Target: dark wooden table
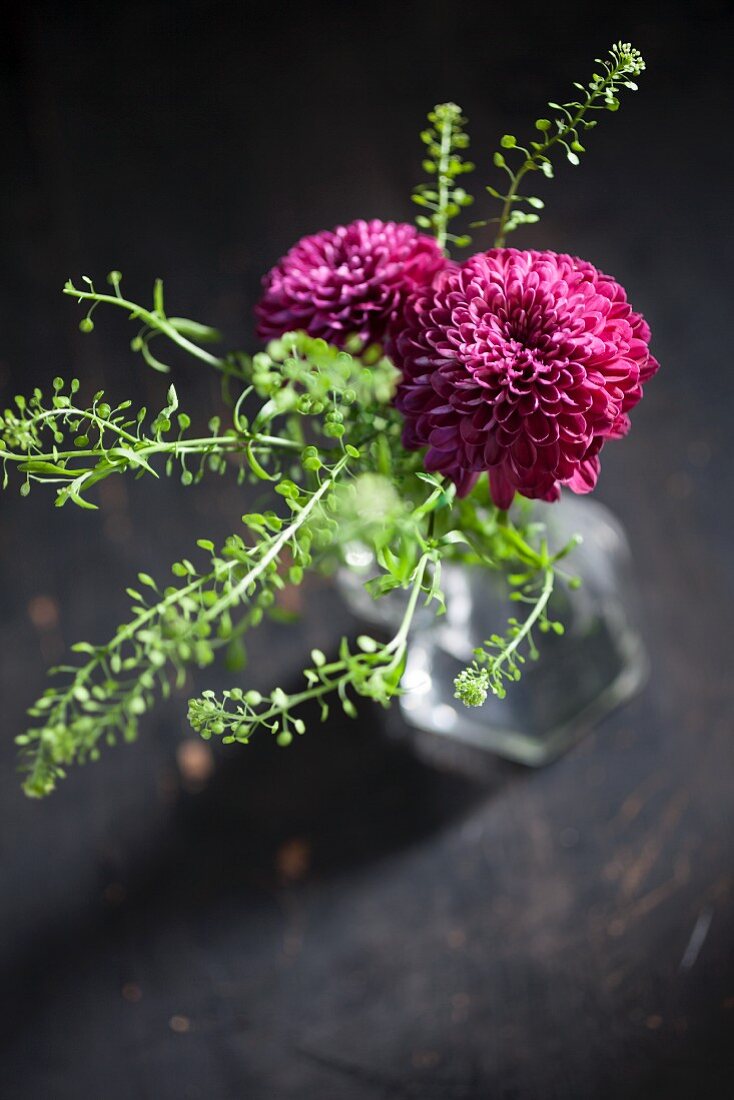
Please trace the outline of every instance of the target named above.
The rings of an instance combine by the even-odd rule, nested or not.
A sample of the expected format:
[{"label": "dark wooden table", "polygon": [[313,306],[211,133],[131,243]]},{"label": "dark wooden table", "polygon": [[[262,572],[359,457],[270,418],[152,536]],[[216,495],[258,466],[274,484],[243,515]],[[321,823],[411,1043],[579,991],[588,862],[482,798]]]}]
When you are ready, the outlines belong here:
[{"label": "dark wooden table", "polygon": [[[598,494],[624,521],[633,545],[653,675],[646,691],[551,768],[530,772],[498,762],[480,782],[443,773],[385,735],[382,716],[366,708],[356,722],[317,727],[285,753],[266,741],[209,755],[187,736],[181,697],[147,720],[142,741],[70,776],[51,800],[32,805],[19,794],[12,742],[50,664],[77,638],[104,639],[125,612],[124,587],[140,568],[160,573],[200,536],[224,537],[244,509],[242,492],[225,479],[188,490],[149,483],[106,483],[99,514],[57,511],[41,491],[0,500],[1,1095],[8,1100],[437,1098],[456,1100],[731,1096],[734,1007],[734,732],[732,718],[732,593],[731,143],[725,135],[732,26],[727,4],[697,4],[697,14],[649,18],[642,7],[513,13],[485,4],[239,5],[157,1],[119,6],[27,5],[2,39],[3,167],[0,175],[1,399],[61,373],[140,402],[160,400],[165,384],[131,359],[125,320],[102,317],[92,338],[78,334],[78,311],[58,293],[65,277],[122,268],[130,290],[142,296],[159,273],[177,310],[222,326],[235,344],[248,345],[259,276],[299,234],[357,216],[412,217],[406,196],[416,177],[420,115],[438,98],[456,98],[471,116],[477,158],[484,171],[497,133],[528,123],[619,34],[639,44],[651,62],[641,91],[591,136],[584,166],[560,173],[532,243],[582,254],[618,276],[650,319],[663,368],[640,409],[630,439],[607,450]],[[329,647],[350,623],[329,588],[307,591],[303,626],[269,628],[250,655],[252,683],[293,676],[306,643]],[[195,367],[182,366],[175,376],[184,404],[201,411],[217,400],[216,382]],[[226,672],[198,681],[225,687]]]}]

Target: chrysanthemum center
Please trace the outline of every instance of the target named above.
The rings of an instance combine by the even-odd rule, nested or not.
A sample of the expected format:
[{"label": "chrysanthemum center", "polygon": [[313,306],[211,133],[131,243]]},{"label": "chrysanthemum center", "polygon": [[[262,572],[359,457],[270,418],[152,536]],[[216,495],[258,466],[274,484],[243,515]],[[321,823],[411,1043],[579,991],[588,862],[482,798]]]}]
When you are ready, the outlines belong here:
[{"label": "chrysanthemum center", "polygon": [[532,383],[538,375],[547,368],[542,354],[538,349],[526,346],[521,340],[511,339],[504,345],[502,358],[507,381]]}]

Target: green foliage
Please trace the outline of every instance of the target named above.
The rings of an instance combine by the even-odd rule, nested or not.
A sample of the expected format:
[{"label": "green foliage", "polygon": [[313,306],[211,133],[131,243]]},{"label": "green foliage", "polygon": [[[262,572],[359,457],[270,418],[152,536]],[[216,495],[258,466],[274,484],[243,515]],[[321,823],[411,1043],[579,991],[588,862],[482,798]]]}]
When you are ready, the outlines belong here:
[{"label": "green foliage", "polygon": [[[379,415],[393,395],[397,371],[378,349],[364,349],[358,358],[299,332],[286,335],[252,358],[237,357],[241,375],[228,381],[241,387],[233,405],[231,425],[224,427],[218,416],[209,420],[209,435],[190,437],[191,417],[180,410],[175,386],[169,385],[165,406],[152,418],[144,407],[134,412],[130,400],[112,406],[100,390],[87,405],[79,401],[80,382],[54,379],[53,395],[46,399],[39,388],[29,397],[15,396],[15,406],[0,414],[0,459],[3,488],[8,488],[12,466],[22,474],[21,493],[26,496],[34,483],[54,485],[58,507],[70,500],[81,508],[97,508],[87,495],[92,487],[112,473],[159,476],[155,463],[158,458],[167,476],[177,471],[184,486],[198,483],[207,471],[221,474],[232,467],[240,480],[276,480],[299,454],[307,471],[316,472],[325,462],[318,447],[306,447],[302,419],[310,418],[312,431],[323,439],[329,452],[349,434],[353,447],[383,424]],[[259,396],[261,403],[251,421],[244,412],[245,406]],[[210,331],[205,326],[187,322],[188,330]],[[270,433],[274,420],[283,421],[279,434]],[[137,317],[144,312],[141,307],[128,303]],[[95,307],[103,300],[97,295]]]},{"label": "green foliage", "polygon": [[[420,597],[442,610],[441,565],[445,560],[498,569],[518,562],[522,572],[513,576],[523,600],[536,601],[526,624],[511,622],[505,642],[496,635],[456,685],[468,705],[479,705],[489,687],[501,694],[503,678],[516,678],[522,658],[520,644],[531,639],[534,622],[546,629],[546,588],[533,592],[539,575],[549,583],[564,552],[551,556],[542,541],[538,549],[527,540],[540,532],[516,526],[492,504],[485,486],[458,502],[453,485],[421,469],[421,458],[396,446],[401,424],[395,411],[376,405],[374,394],[391,381],[390,371],[376,371],[374,385],[363,378],[366,406],[341,400],[364,368],[352,358],[299,337],[287,337],[253,365],[252,388],[266,401],[261,410],[265,425],[282,412],[276,395],[291,387],[296,399],[286,401],[289,431],[303,393],[324,405],[317,418],[314,403],[298,411],[321,428],[325,445],[301,444],[297,457],[306,484],[297,484],[280,469],[272,475],[255,460],[249,476],[272,481],[281,509],[243,515],[245,535],[232,535],[217,553],[211,540],[198,540],[208,559],[201,569],[185,558],[171,567],[178,584],[162,587],[145,573],[127,593],[133,602],[129,619],[104,646],[81,643],[73,648],[87,660],[53,670],[56,681],[29,711],[35,724],[18,738],[27,775],[24,790],[33,797],[49,793],[70,763],[96,759],[103,745],[136,738],[139,721],[172,686],[183,687],[190,667],[205,668],[222,651],[230,664],[244,634],[257,627],[286,583],[299,584],[307,570],[330,567],[355,542],[371,548],[380,571],[367,585],[374,599],[400,588],[411,591],[405,617],[395,637],[386,644],[363,635],[353,650],[344,639],[335,661],[315,652],[305,673],[306,687],[292,696],[279,687],[265,694],[236,685],[218,701],[209,691],[190,701],[189,718],[203,737],[220,736],[227,742],[246,742],[259,729],[269,730],[283,746],[305,727],[295,711],[303,702],[318,700],[324,718],[334,697],[348,715],[354,713],[354,697],[368,697],[386,706],[399,691],[410,625]],[[219,458],[233,438],[240,451],[248,432],[268,452],[273,437],[257,434],[258,414],[250,427],[235,407],[235,435],[213,436],[206,443]],[[151,439],[161,448],[178,407],[172,387],[165,408],[152,420]],[[23,415],[7,421],[6,433],[29,454],[39,437]],[[125,432],[129,412],[102,406],[98,394],[93,415]],[[326,432],[335,408],[344,408],[343,420],[360,446]],[[52,409],[65,414],[71,406],[63,402]],[[303,381],[295,370],[294,363],[303,363]]]},{"label": "green foliage", "polygon": [[113,407],[99,390],[88,405],[78,402],[79,381],[73,378],[67,385],[60,377],[54,380],[53,396],[47,401],[39,388],[28,399],[16,395],[15,406],[0,413],[0,463],[3,469],[2,488],[9,487],[9,468],[13,466],[24,476],[20,491],[26,496],[34,483],[56,486],[56,506],[63,506],[68,500],[85,509],[97,508],[87,495],[92,486],[111,475],[130,471],[139,478],[147,473],[159,477],[152,463],[163,456],[165,472],[170,476],[175,468],[185,486],[200,481],[206,470],[222,473],[227,469],[227,454],[241,452],[246,444],[268,453],[276,446],[290,448],[291,440],[263,441],[257,436],[244,436],[234,429],[221,433],[217,420],[210,423],[211,435],[192,439],[188,434],[192,419],[179,409],[175,386],[169,386],[165,406],[152,418],[144,407],[132,413],[132,403],[127,400]]},{"label": "green foliage", "polygon": [[[504,635],[495,633],[475,650],[472,664],[460,672],[455,681],[455,697],[469,706],[481,706],[490,691],[499,698],[505,698],[507,682],[520,680],[525,659],[537,660],[539,653],[533,632],[563,634],[563,624],[549,616],[548,607],[558,576],[563,575],[557,564],[578,545],[578,538],[574,537],[554,555],[549,553],[546,541],[542,537],[539,549],[535,550],[528,544],[520,531],[510,527],[506,532],[507,543],[514,548],[517,560],[525,564],[520,572],[508,572],[507,578],[511,588],[510,600],[529,606],[526,619],[510,618]],[[536,535],[543,530],[540,524],[532,527]],[[578,585],[574,578],[569,578],[574,586]]]},{"label": "green foliage", "polygon": [[540,590],[528,583],[519,591],[514,591],[512,595],[531,605],[532,609],[525,620],[521,621],[513,617],[508,622],[505,635],[494,634],[480,647],[474,650],[474,661],[455,678],[455,696],[469,706],[479,706],[485,701],[488,691],[503,699],[506,694],[506,681],[519,681],[526,657],[521,648],[524,642],[529,657],[535,661],[539,654],[533,636],[533,627],[537,625],[542,632],[552,629],[561,628],[561,624],[553,622],[547,617],[547,606],[553,589],[555,576],[552,568],[545,571]]},{"label": "green foliage", "polygon": [[131,350],[140,354],[149,367],[161,373],[168,373],[171,368],[153,354],[150,346],[153,340],[162,335],[196,359],[226,375],[241,377],[243,373],[242,356],[232,355],[223,358],[213,355],[200,345],[219,341],[220,336],[217,330],[185,318],[167,316],[164,307],[163,282],[159,279],[155,280],[152,308],[143,307],[123,297],[121,290],[122,274],[118,271],[111,271],[106,278],[113,293],[96,292],[92,279],[87,276],[81,278],[87,289],[76,288],[69,278],[63,289],[63,293],[77,298],[79,302],[91,302],[85,318],[80,322],[80,330],[84,333],[90,333],[94,330],[93,314],[100,304],[116,306],[127,312],[130,320],[140,322],[140,327],[131,341]]},{"label": "green foliage", "polygon": [[[69,764],[97,758],[102,745],[136,738],[140,719],[174,684],[181,688],[190,667],[206,667],[221,650],[230,664],[241,648],[241,636],[273,612],[277,593],[288,583],[298,585],[317,557],[327,559],[338,539],[343,500],[336,492],[342,479],[366,464],[384,467],[399,433],[399,418],[390,405],[397,372],[377,348],[355,348],[353,355],[297,332],[285,336],[251,359],[236,353],[209,365],[226,372],[230,386],[238,384],[229,427],[212,417],[207,437],[190,436],[191,418],[180,410],[175,386],[169,386],[164,406],[153,418],[127,400],[113,406],[100,391],[88,405],[79,401],[79,382],[56,379],[50,400],[37,389],[28,400],[20,396],[0,418],[0,455],[6,488],[13,465],[23,475],[22,492],[39,482],[55,485],[58,505],[70,500],[84,508],[96,507],[87,496],[93,485],[111,473],[156,474],[155,459],[161,459],[167,474],[177,468],[185,485],[199,480],[207,469],[220,473],[236,458],[239,478],[271,482],[282,509],[242,516],[247,536],[233,534],[218,553],[208,539],[198,541],[210,559],[202,569],[185,559],[172,565],[179,584],[162,588],[145,573],[128,593],[133,602],[130,618],[104,646],[81,643],[73,648],[87,660],[53,670],[56,681],[29,711],[35,724],[18,738],[27,775],[24,790],[35,797],[50,792]],[[397,688],[405,639],[400,645],[360,656],[324,673],[318,694],[343,693],[348,683],[358,692],[384,697]],[[144,340],[163,334],[200,360],[202,351],[188,340],[212,332],[205,327],[165,317],[161,284],[157,281],[153,312],[119,297],[120,273],[113,273],[114,295],[98,295],[91,284],[84,296],[95,310],[102,304],[120,305],[149,326]],[[425,572],[416,560],[426,545],[409,533],[405,524],[402,566]],[[388,463],[394,477],[409,479],[417,457],[401,458]],[[294,727],[286,712],[280,720],[281,742]],[[274,716],[263,711],[257,723],[272,726]],[[291,480],[299,470],[304,484]],[[274,706],[285,696],[276,692]]]},{"label": "green foliage", "polygon": [[422,556],[404,587],[410,587],[411,595],[400,628],[390,642],[383,644],[368,636],[359,636],[355,650],[351,650],[347,639],[342,639],[337,660],[328,662],[324,654],[317,650],[311,651],[312,666],[305,669],[306,688],[291,696],[278,687],[265,698],[258,692],[234,688],[224,693],[220,702],[210,690],[189,702],[189,720],[193,729],[206,739],[221,735],[225,743],[239,742],[247,743],[258,729],[264,728],[277,738],[278,744],[287,745],[292,741],[293,735],[305,732],[305,725],[293,712],[307,701],[319,700],[322,721],[329,715],[329,697],[335,697],[346,715],[355,717],[356,708],[350,694],[371,699],[385,706],[400,690],[399,684],[405,663],[409,628],[421,593],[427,593],[427,602],[437,597],[434,585],[426,582],[427,566],[437,569],[438,559],[435,553]]},{"label": "green foliage", "polygon": [[[403,487],[410,491],[406,500],[395,491],[392,481],[367,471],[337,487],[333,498],[341,553],[356,541],[371,549],[380,571],[366,586],[376,600],[397,589],[409,589],[411,594],[401,626],[392,640],[384,644],[368,636],[358,637],[355,650],[342,638],[337,659],[329,661],[319,650],[312,653],[312,666],[304,670],[305,689],[290,695],[280,687],[265,694],[235,686],[218,698],[210,690],[189,701],[189,721],[203,738],[220,737],[226,743],[247,743],[256,732],[267,729],[283,746],[306,729],[296,710],[306,702],[319,701],[323,721],[329,714],[329,697],[335,697],[347,715],[355,714],[353,696],[366,697],[386,706],[399,691],[410,626],[421,594],[441,612],[444,604],[440,583],[442,562],[452,561],[498,569],[514,562],[521,572],[509,572],[513,600],[530,605],[526,620],[510,619],[505,636],[495,634],[475,654],[475,660],[456,679],[456,696],[468,706],[482,706],[490,690],[503,698],[506,681],[519,679],[526,656],[538,657],[533,631],[562,633],[562,625],[548,616],[548,603],[558,576],[566,576],[558,565],[576,546],[576,538],[554,554],[549,553],[542,524],[516,525],[484,499],[481,490],[456,504],[453,486],[447,486],[440,476],[403,472]],[[411,483],[418,498],[423,486],[423,500],[416,505],[410,497]]]},{"label": "green foliage", "polygon": [[[527,172],[539,171],[547,178],[553,178],[552,155],[556,149],[563,150],[568,161],[576,167],[585,149],[581,139],[585,132],[596,126],[595,112],[606,111],[616,112],[620,106],[619,94],[622,89],[638,90],[633,78],[644,72],[645,64],[639,52],[628,43],[619,42],[610,47],[608,60],[596,58],[599,69],[587,84],[573,83],[580,96],[566,103],[548,102],[554,117],[537,119],[534,126],[539,136],[526,146],[520,145],[514,134],[505,134],[500,141],[500,149],[494,153],[493,164],[507,174],[510,184],[504,192],[493,187],[486,187],[489,194],[503,203],[498,222],[495,247],[504,246],[508,234],[523,225],[537,222],[544,205],[540,197],[520,195],[518,188]],[[476,227],[488,222],[476,222]]]},{"label": "green foliage", "polygon": [[398,372],[379,347],[355,348],[355,354],[334,347],[323,341],[301,332],[287,334],[253,357],[250,366],[250,378],[254,391],[267,402],[253,423],[258,428],[274,416],[291,413],[323,419],[322,434],[338,440],[346,431],[346,425],[369,416],[371,410],[388,405],[394,393]]},{"label": "green foliage", "polygon": [[466,121],[456,103],[438,104],[427,117],[429,125],[420,135],[425,148],[425,159],[421,163],[431,182],[419,184],[414,190],[412,200],[423,212],[416,217],[418,227],[433,231],[440,246],[446,251],[447,241],[464,248],[472,239],[466,235],[456,236],[448,232],[448,223],[473,202],[473,198],[457,182],[462,175],[473,170],[475,165],[462,159],[462,152],[468,148],[469,139],[464,130]]},{"label": "green foliage", "polygon": [[173,564],[172,573],[182,583],[161,589],[147,573],[138,575],[139,588],[127,590],[132,602],[132,617],[105,646],[78,643],[73,650],[88,657],[81,666],[63,666],[54,670],[62,685],[50,687],[28,712],[37,723],[17,739],[28,774],[23,788],[31,797],[49,793],[68,764],[98,757],[100,741],[112,745],[120,735],[126,741],[136,738],[139,718],[151,708],[158,693],[168,696],[172,682],[182,687],[188,666],[204,667],[211,663],[217,650],[228,646],[247,629],[256,627],[286,582],[279,568],[286,554],[290,563],[289,582],[296,583],[312,562],[311,547],[320,516],[328,509],[332,488],[351,460],[346,454],[330,468],[325,467],[317,488],[310,490],[282,481],[278,487],[288,509],[285,516],[270,512],[241,517],[255,544],[249,545],[241,535],[232,535],[218,554],[209,540],[200,540],[199,547],[210,556],[206,568],[200,571],[187,558]]}]

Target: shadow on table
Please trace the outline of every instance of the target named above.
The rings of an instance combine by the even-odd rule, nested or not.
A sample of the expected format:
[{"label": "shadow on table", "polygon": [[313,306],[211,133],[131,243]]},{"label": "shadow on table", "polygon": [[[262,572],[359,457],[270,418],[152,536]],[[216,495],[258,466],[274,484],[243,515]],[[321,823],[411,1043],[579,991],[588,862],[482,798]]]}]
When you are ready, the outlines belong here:
[{"label": "shadow on table", "polygon": [[439,768],[418,757],[391,712],[389,734],[383,710],[366,704],[355,721],[335,713],[323,726],[315,715],[304,714],[309,734],[282,751],[266,736],[246,747],[233,746],[217,752],[217,770],[209,783],[197,793],[180,792],[167,845],[148,872],[146,890],[162,891],[164,879],[171,888],[182,877],[199,895],[225,891],[250,883],[258,886],[298,877],[323,879],[351,871],[421,841],[463,815],[527,772],[498,759],[489,763],[480,776]]},{"label": "shadow on table", "polygon": [[339,878],[428,839],[524,774],[524,769],[498,761],[489,765],[481,780],[434,767],[418,758],[405,738],[386,733],[384,711],[365,705],[354,721],[335,715],[322,726],[315,715],[304,714],[310,733],[283,751],[269,737],[261,737],[248,746],[215,747],[215,769],[206,783],[162,786],[165,799],[173,799],[164,828],[102,868],[109,885],[102,905],[88,898],[73,921],[59,925],[51,912],[45,929],[34,939],[31,954],[17,956],[3,983],[14,1005],[14,1025],[4,1038],[21,1033],[41,1005],[92,959],[103,968],[128,938],[154,938],[173,921],[178,929],[195,928],[202,916],[236,908],[240,913],[268,911],[284,888]]}]

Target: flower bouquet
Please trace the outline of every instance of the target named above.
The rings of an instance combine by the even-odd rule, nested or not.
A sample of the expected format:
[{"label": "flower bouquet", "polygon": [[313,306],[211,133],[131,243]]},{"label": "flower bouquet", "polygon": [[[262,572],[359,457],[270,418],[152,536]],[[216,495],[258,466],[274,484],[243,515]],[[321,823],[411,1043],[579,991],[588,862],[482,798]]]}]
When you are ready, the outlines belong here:
[{"label": "flower bouquet", "polygon": [[649,328],[615,280],[573,255],[506,247],[510,233],[538,221],[544,203],[524,187],[527,178],[551,179],[559,156],[578,166],[587,134],[645,68],[639,52],[619,42],[570,102],[552,103],[527,144],[506,133],[492,159],[500,181],[484,190],[498,214],[469,224],[472,230],[493,225],[494,246],[462,260],[449,256],[472,242],[454,223],[474,201],[465,187],[468,139],[461,110],[451,102],[435,107],[422,134],[426,180],[413,191],[417,226],[364,219],[304,238],[266,275],[256,317],[264,351],[216,353],[219,334],[204,324],[169,314],[160,280],[147,307],[128,299],[114,270],[102,291],[87,277],[63,289],[88,310],[79,327],[89,334],[100,306],[124,310],[137,326],[131,347],[154,372],[170,371],[159,346],[167,340],[221,377],[226,418],[216,415],[200,435],[173,384],[156,414],[99,392],[85,399],[80,381],[56,379],[49,398],[36,389],[0,415],[0,454],[5,486],[19,473],[23,496],[39,483],[54,486],[56,505],[94,509],[94,486],[111,475],[177,475],[186,486],[219,472],[260,486],[259,510],[248,512],[222,547],[200,538],[197,552],[172,564],[173,584],[141,572],[130,589],[131,615],[107,643],[72,646],[80,661],[52,670],[53,682],[30,710],[32,726],[19,736],[27,795],[47,795],[70,764],[97,758],[103,745],[135,739],[141,718],[175,686],[184,687],[190,668],[204,668],[272,613],[280,590],[315,570],[351,573],[362,595],[399,611],[388,639],[365,634],[341,643],[336,654],[309,653],[300,690],[242,683],[220,695],[208,690],[189,700],[189,721],[199,736],[244,744],[266,731],[283,747],[305,731],[300,705],[315,700],[324,719],[334,704],[351,716],[360,696],[386,705],[409,690],[403,680],[414,621],[428,608],[441,616],[450,572],[469,569],[480,587],[497,575],[523,613],[492,623],[452,678],[452,697],[469,709],[503,697],[541,641],[565,631],[556,607],[574,607],[574,536],[554,542],[552,522],[540,521],[526,502],[558,502],[562,489],[587,495],[597,483],[602,447],[629,431],[629,414],[658,365],[649,350]]}]

